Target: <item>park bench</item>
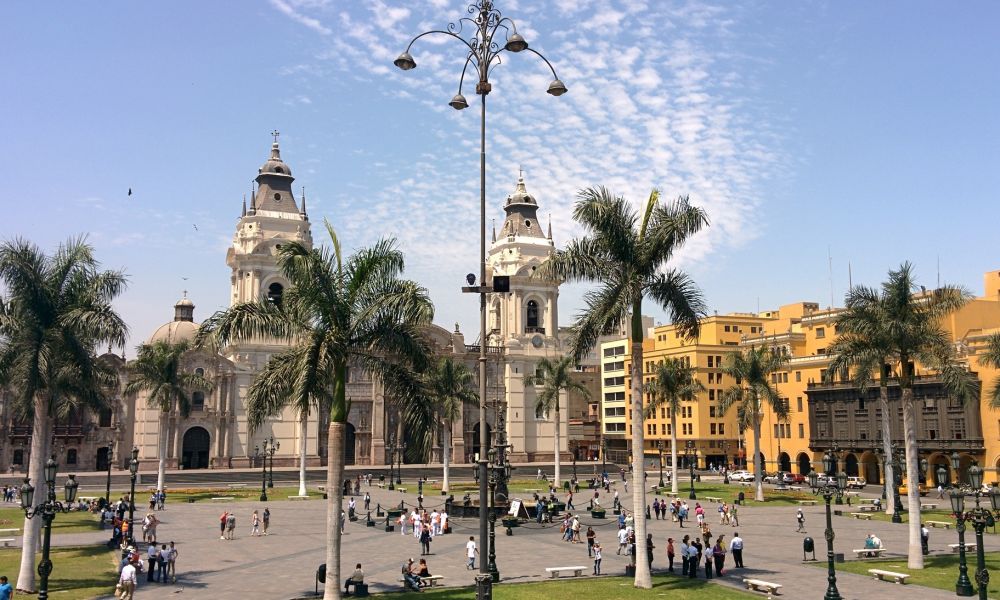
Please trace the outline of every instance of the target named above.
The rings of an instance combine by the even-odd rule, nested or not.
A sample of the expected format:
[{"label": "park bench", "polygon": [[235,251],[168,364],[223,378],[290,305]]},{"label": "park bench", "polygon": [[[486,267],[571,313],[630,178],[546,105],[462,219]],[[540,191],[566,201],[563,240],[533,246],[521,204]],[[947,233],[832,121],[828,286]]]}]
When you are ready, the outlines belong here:
[{"label": "park bench", "polygon": [[927,520],[929,521],[924,522],[929,526],[936,528],[941,528],[950,529],[952,524],[950,522],[938,521],[933,521]]},{"label": "park bench", "polygon": [[743,582],[748,590],[762,591],[776,595],[779,595],[778,590],[783,586],[781,585],[757,579],[744,578]]},{"label": "park bench", "polygon": [[885,552],[885,548],[868,548],[864,549],[855,549],[851,550],[857,555],[857,558],[876,558],[881,557],[882,552]]},{"label": "park bench", "polygon": [[779,484],[774,487],[774,490],[779,491],[787,491],[791,489],[788,485],[784,484]]},{"label": "park bench", "polygon": [[860,492],[856,491],[846,491],[845,490],[844,495],[850,497],[858,497],[860,496]]},{"label": "park bench", "polygon": [[878,569],[869,569],[868,572],[873,575],[876,579],[884,581],[887,578],[892,578],[896,584],[904,584],[906,579],[911,575],[889,571]]},{"label": "park bench", "polygon": [[754,482],[752,481],[739,481],[738,483],[742,486],[748,487],[754,485]]},{"label": "park bench", "polygon": [[288,499],[291,500],[306,500],[310,499],[310,496],[306,495],[302,496],[298,495],[293,495],[295,496],[289,496]]},{"label": "park bench", "polygon": [[226,485],[226,487],[230,489],[242,489],[247,487],[247,483],[231,483]]},{"label": "park bench", "polygon": [[407,489],[408,488],[396,486],[396,490],[402,493],[406,493]]},{"label": "park bench", "polygon": [[0,538],[0,542],[4,547],[8,547],[16,541],[16,539],[14,538]]},{"label": "park bench", "polygon": [[437,582],[444,579],[444,576],[440,575],[432,575],[425,577],[419,577],[420,581],[425,584],[429,587],[433,587]]},{"label": "park bench", "polygon": [[[968,552],[975,551],[978,546],[974,543],[965,543],[965,550]],[[948,545],[954,553],[958,553],[961,545],[962,544],[950,544]]]},{"label": "park bench", "polygon": [[851,515],[853,517],[860,520],[860,519],[871,520],[873,514],[862,512],[852,512]]},{"label": "park bench", "polygon": [[8,529],[0,529],[0,536],[16,536],[20,535],[20,529],[16,528],[10,528]]},{"label": "park bench", "polygon": [[870,504],[862,504],[857,507],[857,510],[861,512],[876,512],[880,510],[880,508],[874,505]]},{"label": "park bench", "polygon": [[376,482],[376,486],[382,489],[384,489],[386,486],[387,485],[383,482]]},{"label": "park bench", "polygon": [[802,486],[796,485],[791,485],[787,488],[793,491],[800,491],[804,488]]},{"label": "park bench", "polygon": [[927,503],[921,505],[921,511],[926,510],[935,510],[939,507],[937,503]]},{"label": "park bench", "polygon": [[226,502],[235,500],[235,497],[229,496],[223,496],[221,497],[214,497],[210,498],[211,501],[216,502]]},{"label": "park bench", "polygon": [[583,571],[589,567],[581,566],[570,566],[568,567],[562,567],[546,568],[545,570],[550,574],[551,578],[558,578],[561,571],[573,571],[575,576],[581,576]]},{"label": "park bench", "polygon": [[875,500],[875,498],[859,498],[858,501],[859,504],[874,504]]},{"label": "park bench", "polygon": [[708,501],[719,503],[721,502],[721,497],[708,496],[704,496],[704,499]]},{"label": "park bench", "polygon": [[801,505],[815,506],[816,505],[818,501],[816,500],[800,500],[797,502]]}]

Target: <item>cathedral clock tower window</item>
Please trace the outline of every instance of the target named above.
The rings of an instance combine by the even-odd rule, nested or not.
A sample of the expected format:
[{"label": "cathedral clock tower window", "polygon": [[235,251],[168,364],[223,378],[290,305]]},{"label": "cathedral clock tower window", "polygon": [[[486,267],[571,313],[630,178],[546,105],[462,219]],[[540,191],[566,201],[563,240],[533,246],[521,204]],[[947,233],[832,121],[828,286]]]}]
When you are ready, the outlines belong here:
[{"label": "cathedral clock tower window", "polygon": [[267,299],[280,308],[283,295],[283,286],[279,283],[272,283],[268,288]]}]

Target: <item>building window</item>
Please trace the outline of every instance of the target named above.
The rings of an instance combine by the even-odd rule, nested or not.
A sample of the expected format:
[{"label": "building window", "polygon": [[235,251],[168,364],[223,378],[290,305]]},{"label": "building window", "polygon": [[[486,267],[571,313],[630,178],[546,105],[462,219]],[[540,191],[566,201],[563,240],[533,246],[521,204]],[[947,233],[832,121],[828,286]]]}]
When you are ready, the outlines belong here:
[{"label": "building window", "polygon": [[778,424],[774,424],[774,437],[776,438],[780,438],[779,427],[779,425]]},{"label": "building window", "polygon": [[620,433],[625,431],[625,423],[605,423],[605,431],[611,433]]},{"label": "building window", "polygon": [[731,327],[729,325],[725,325],[724,327],[724,331],[726,332],[730,332],[731,331]]},{"label": "building window", "polygon": [[711,372],[708,375],[708,383],[710,384],[714,384],[715,382],[715,374]]},{"label": "building window", "polygon": [[723,380],[724,374],[722,373],[718,373],[716,379],[716,383],[720,385],[724,384],[723,383]]},{"label": "building window", "polygon": [[99,411],[98,418],[98,426],[104,428],[111,427],[112,423],[112,412],[110,408],[104,408]]},{"label": "building window", "polygon": [[710,433],[711,435],[715,435],[717,434],[717,430],[716,423],[711,423],[710,426]]},{"label": "building window", "polygon": [[280,308],[281,306],[283,294],[283,286],[279,283],[271,283],[268,288],[267,295],[267,299],[275,305]]},{"label": "building window", "polygon": [[796,398],[797,402],[797,412],[803,412],[803,404],[802,397],[798,397]]},{"label": "building window", "polygon": [[798,425],[798,437],[801,439],[805,438],[804,433],[804,424],[800,423]]},{"label": "building window", "polygon": [[605,402],[625,401],[625,392],[605,392]]},{"label": "building window", "polygon": [[709,416],[712,418],[716,417],[716,407],[714,406],[710,406]]},{"label": "building window", "polygon": [[67,465],[77,465],[77,450],[72,448],[67,450],[66,459]]},{"label": "building window", "polygon": [[661,423],[660,426],[660,432],[661,436],[666,435],[666,429],[665,425]]},{"label": "building window", "polygon": [[620,376],[618,377],[608,377],[604,378],[604,386],[618,386],[625,385],[625,376]]},{"label": "building window", "polygon": [[204,410],[205,406],[205,400],[204,393],[200,391],[196,391],[192,393],[191,402],[191,410],[194,412],[200,412]]},{"label": "building window", "polygon": [[204,369],[199,367],[195,369],[195,374],[200,377],[204,377],[205,373]]},{"label": "building window", "polygon": [[667,424],[667,435],[673,435],[672,429],[672,425],[671,424]]},{"label": "building window", "polygon": [[816,338],[819,339],[825,338],[825,328],[821,327],[817,327],[815,331],[816,333]]},{"label": "building window", "polygon": [[24,465],[24,450],[20,449],[15,449],[13,453],[12,464],[17,465]]},{"label": "building window", "polygon": [[707,365],[710,369],[714,367],[714,356],[708,356],[707,359]]},{"label": "building window", "polygon": [[719,435],[725,435],[725,424],[723,423],[719,423],[718,426],[718,431]]},{"label": "building window", "polygon": [[537,302],[533,300],[528,300],[526,312],[527,313],[526,322],[526,326],[530,328],[539,327],[539,311]]}]

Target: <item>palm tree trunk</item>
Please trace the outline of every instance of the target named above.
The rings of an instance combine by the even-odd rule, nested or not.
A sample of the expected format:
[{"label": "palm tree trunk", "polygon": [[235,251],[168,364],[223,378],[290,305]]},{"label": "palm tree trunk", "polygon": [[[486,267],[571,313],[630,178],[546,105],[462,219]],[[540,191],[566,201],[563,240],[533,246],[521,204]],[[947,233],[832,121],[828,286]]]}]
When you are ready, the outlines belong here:
[{"label": "palm tree trunk", "polygon": [[908,527],[909,533],[908,556],[908,567],[912,569],[922,569],[924,565],[921,540],[919,481],[919,461],[916,430],[916,421],[913,409],[913,401],[912,388],[907,386],[902,389],[902,402],[907,481],[907,494],[909,517]]},{"label": "palm tree trunk", "polygon": [[759,502],[763,502],[764,498],[762,477],[763,475],[763,465],[760,459],[760,431],[761,427],[759,414],[755,414],[753,426],[753,440],[754,476],[755,500]]},{"label": "palm tree trunk", "polygon": [[[34,413],[28,474],[35,488],[34,501],[35,507],[47,498],[47,491],[44,476],[44,465],[48,458],[49,438],[51,434],[51,419],[48,415],[48,400],[43,397],[37,397],[34,402]],[[25,518],[23,527],[22,554],[20,569],[16,584],[18,591],[35,593],[35,556],[39,544],[42,521],[41,514],[31,519]]]},{"label": "palm tree trunk", "polygon": [[894,514],[895,508],[893,482],[894,475],[890,458],[893,454],[890,423],[891,421],[887,387],[884,383],[880,385],[880,408],[882,412],[882,432],[884,456],[884,471],[885,475],[884,486],[886,502],[885,510],[888,515]]},{"label": "palm tree trunk", "polygon": [[450,420],[445,422],[445,430],[442,439],[442,445],[443,453],[442,457],[443,467],[442,492],[446,496],[449,491],[450,446],[450,441],[452,433],[452,424]]},{"label": "palm tree trunk", "polygon": [[638,315],[641,319],[641,306],[633,309],[633,329],[631,357],[632,423],[633,512],[636,542],[635,547],[635,570],[634,587],[645,589],[652,589],[650,568],[646,558],[646,522],[644,514],[645,504],[644,449],[644,420],[642,366],[642,336],[641,325],[636,332],[635,322]]},{"label": "palm tree trunk", "polygon": [[[161,410],[159,417],[160,421],[160,432],[159,436],[158,461],[157,490],[163,490],[165,483],[165,475],[166,457],[168,445],[169,430],[168,419],[168,413]],[[129,501],[134,502],[134,498]]]},{"label": "palm tree trunk", "polygon": [[554,417],[554,484],[557,489],[561,488],[561,484],[560,439],[560,415],[558,394],[558,390],[556,393]]},{"label": "palm tree trunk", "polygon": [[677,426],[676,411],[671,409],[671,466],[672,470],[671,475],[671,492],[676,495],[678,492],[678,451],[676,425]]},{"label": "palm tree trunk", "polygon": [[326,578],[324,588],[324,600],[341,600],[340,588],[341,580],[340,555],[341,546],[340,517],[342,511],[344,443],[345,424],[331,420],[328,436],[327,518],[326,529],[327,544],[326,555]]},{"label": "palm tree trunk", "polygon": [[299,487],[298,496],[307,496],[306,478],[307,442],[309,411],[303,410],[300,415],[300,429],[299,452],[300,463],[299,468]]}]

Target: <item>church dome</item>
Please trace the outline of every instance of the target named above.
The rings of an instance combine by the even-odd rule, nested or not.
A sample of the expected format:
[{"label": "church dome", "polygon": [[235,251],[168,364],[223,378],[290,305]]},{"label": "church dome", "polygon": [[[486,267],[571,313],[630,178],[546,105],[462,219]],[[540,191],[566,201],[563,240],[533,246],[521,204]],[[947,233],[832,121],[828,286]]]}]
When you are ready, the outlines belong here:
[{"label": "church dome", "polygon": [[259,174],[266,174],[284,176],[292,176],[290,168],[280,157],[280,151],[278,142],[273,142],[271,150],[271,155],[259,169]]},{"label": "church dome", "polygon": [[193,322],[194,303],[187,296],[185,291],[184,296],[174,304],[175,312],[174,320],[159,327],[146,342],[150,344],[163,341],[172,344],[180,342],[193,342],[199,326]]}]

